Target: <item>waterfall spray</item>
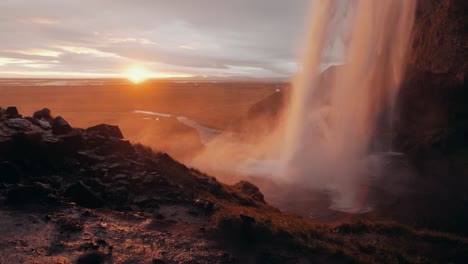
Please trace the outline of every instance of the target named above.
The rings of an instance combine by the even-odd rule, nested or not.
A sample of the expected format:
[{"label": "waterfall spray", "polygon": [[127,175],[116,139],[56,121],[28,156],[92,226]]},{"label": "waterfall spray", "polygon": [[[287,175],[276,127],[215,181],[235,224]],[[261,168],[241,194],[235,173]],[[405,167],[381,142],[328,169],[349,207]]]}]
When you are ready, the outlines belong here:
[{"label": "waterfall spray", "polygon": [[[306,47],[301,56],[301,68],[293,83],[290,105],[285,119],[286,129],[280,174],[295,182],[299,181],[317,188],[323,188],[332,191],[333,208],[348,211],[362,210],[363,206],[359,192],[369,179],[367,159],[370,141],[373,136],[377,118],[385,108],[391,108],[403,74],[406,50],[409,43],[415,8],[415,1],[409,0],[337,0],[335,1],[316,1],[313,6]],[[343,63],[330,74],[325,82],[320,76],[320,66],[328,60],[331,56]]]},{"label": "waterfall spray", "polygon": [[[289,102],[281,119],[277,121],[277,127],[265,133],[260,119],[248,127],[248,140],[240,140],[226,132],[209,142],[204,151],[193,160],[193,165],[216,175],[236,175],[242,177],[263,177],[276,183],[329,192],[332,200],[331,209],[356,212],[364,210],[368,207],[365,201],[366,187],[373,175],[378,174],[380,160],[370,151],[370,145],[380,138],[375,129],[380,117],[389,116],[403,74],[406,51],[409,43],[416,2],[412,0],[318,0],[313,2],[304,51],[299,56],[299,70],[293,81]],[[340,64],[323,71],[323,66],[331,64]],[[283,199],[292,199],[290,195]]]}]

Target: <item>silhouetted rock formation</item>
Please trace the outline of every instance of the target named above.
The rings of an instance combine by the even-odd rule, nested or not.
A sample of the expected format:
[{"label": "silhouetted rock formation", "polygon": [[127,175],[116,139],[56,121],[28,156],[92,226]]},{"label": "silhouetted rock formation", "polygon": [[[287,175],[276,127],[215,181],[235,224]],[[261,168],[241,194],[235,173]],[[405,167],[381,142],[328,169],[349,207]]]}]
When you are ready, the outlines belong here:
[{"label": "silhouetted rock formation", "polygon": [[[12,204],[47,197],[50,193],[77,203],[85,207],[93,208],[105,206],[122,210],[130,210],[137,207],[154,206],[166,202],[193,202],[199,192],[211,190],[215,193],[220,192],[221,185],[214,179],[198,172],[194,172],[165,154],[154,154],[142,147],[136,147],[126,140],[117,126],[103,124],[84,129],[72,128],[68,122],[59,116],[51,120],[50,110],[43,110],[36,112],[33,118],[10,118],[14,115],[19,116],[14,107],[10,107],[5,116],[0,116],[0,139],[1,149],[0,156],[1,182],[19,185],[7,187],[8,200]],[[47,121],[52,124],[52,130],[38,126],[36,121]],[[59,175],[59,178],[50,178],[51,175]]]}]

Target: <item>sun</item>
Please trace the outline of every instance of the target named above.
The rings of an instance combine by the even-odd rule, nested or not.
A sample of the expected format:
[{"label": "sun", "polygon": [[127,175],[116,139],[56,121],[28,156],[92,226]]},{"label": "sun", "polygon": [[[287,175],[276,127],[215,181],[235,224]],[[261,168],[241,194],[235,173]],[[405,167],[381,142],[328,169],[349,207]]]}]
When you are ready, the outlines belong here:
[{"label": "sun", "polygon": [[148,71],[144,68],[140,66],[134,66],[130,68],[125,72],[125,77],[130,81],[134,83],[134,84],[138,84],[143,82],[149,78],[150,78],[150,72]]}]

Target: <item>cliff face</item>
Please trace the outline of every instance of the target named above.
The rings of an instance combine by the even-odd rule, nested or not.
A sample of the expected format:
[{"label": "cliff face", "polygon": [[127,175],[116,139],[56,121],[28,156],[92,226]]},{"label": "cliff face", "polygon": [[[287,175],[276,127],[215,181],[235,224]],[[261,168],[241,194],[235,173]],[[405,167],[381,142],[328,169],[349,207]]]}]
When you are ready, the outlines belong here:
[{"label": "cliff face", "polygon": [[468,70],[467,58],[468,42],[468,1],[464,0],[419,0],[413,34],[413,43],[408,62],[411,67],[420,70],[435,73],[448,73],[457,77],[458,79],[463,80]]},{"label": "cliff face", "polygon": [[417,10],[413,33],[413,44],[409,52],[407,73],[402,83],[399,95],[397,99],[397,112],[395,129],[396,147],[404,152],[423,151],[453,151],[465,148],[468,144],[463,136],[468,130],[467,122],[468,116],[466,105],[468,101],[468,95],[465,78],[468,71],[467,59],[468,55],[468,1],[462,0],[419,0]]}]

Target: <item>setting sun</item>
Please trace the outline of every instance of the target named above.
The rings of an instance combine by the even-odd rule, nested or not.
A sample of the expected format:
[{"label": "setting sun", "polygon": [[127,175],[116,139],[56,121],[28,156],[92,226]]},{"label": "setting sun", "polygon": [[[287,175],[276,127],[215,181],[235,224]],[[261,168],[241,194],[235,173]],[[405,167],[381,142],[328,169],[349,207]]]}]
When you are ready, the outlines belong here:
[{"label": "setting sun", "polygon": [[129,68],[125,73],[125,77],[130,81],[136,84],[143,82],[149,78],[150,78],[150,72],[148,71],[144,68],[139,66],[134,66],[136,67]]}]

